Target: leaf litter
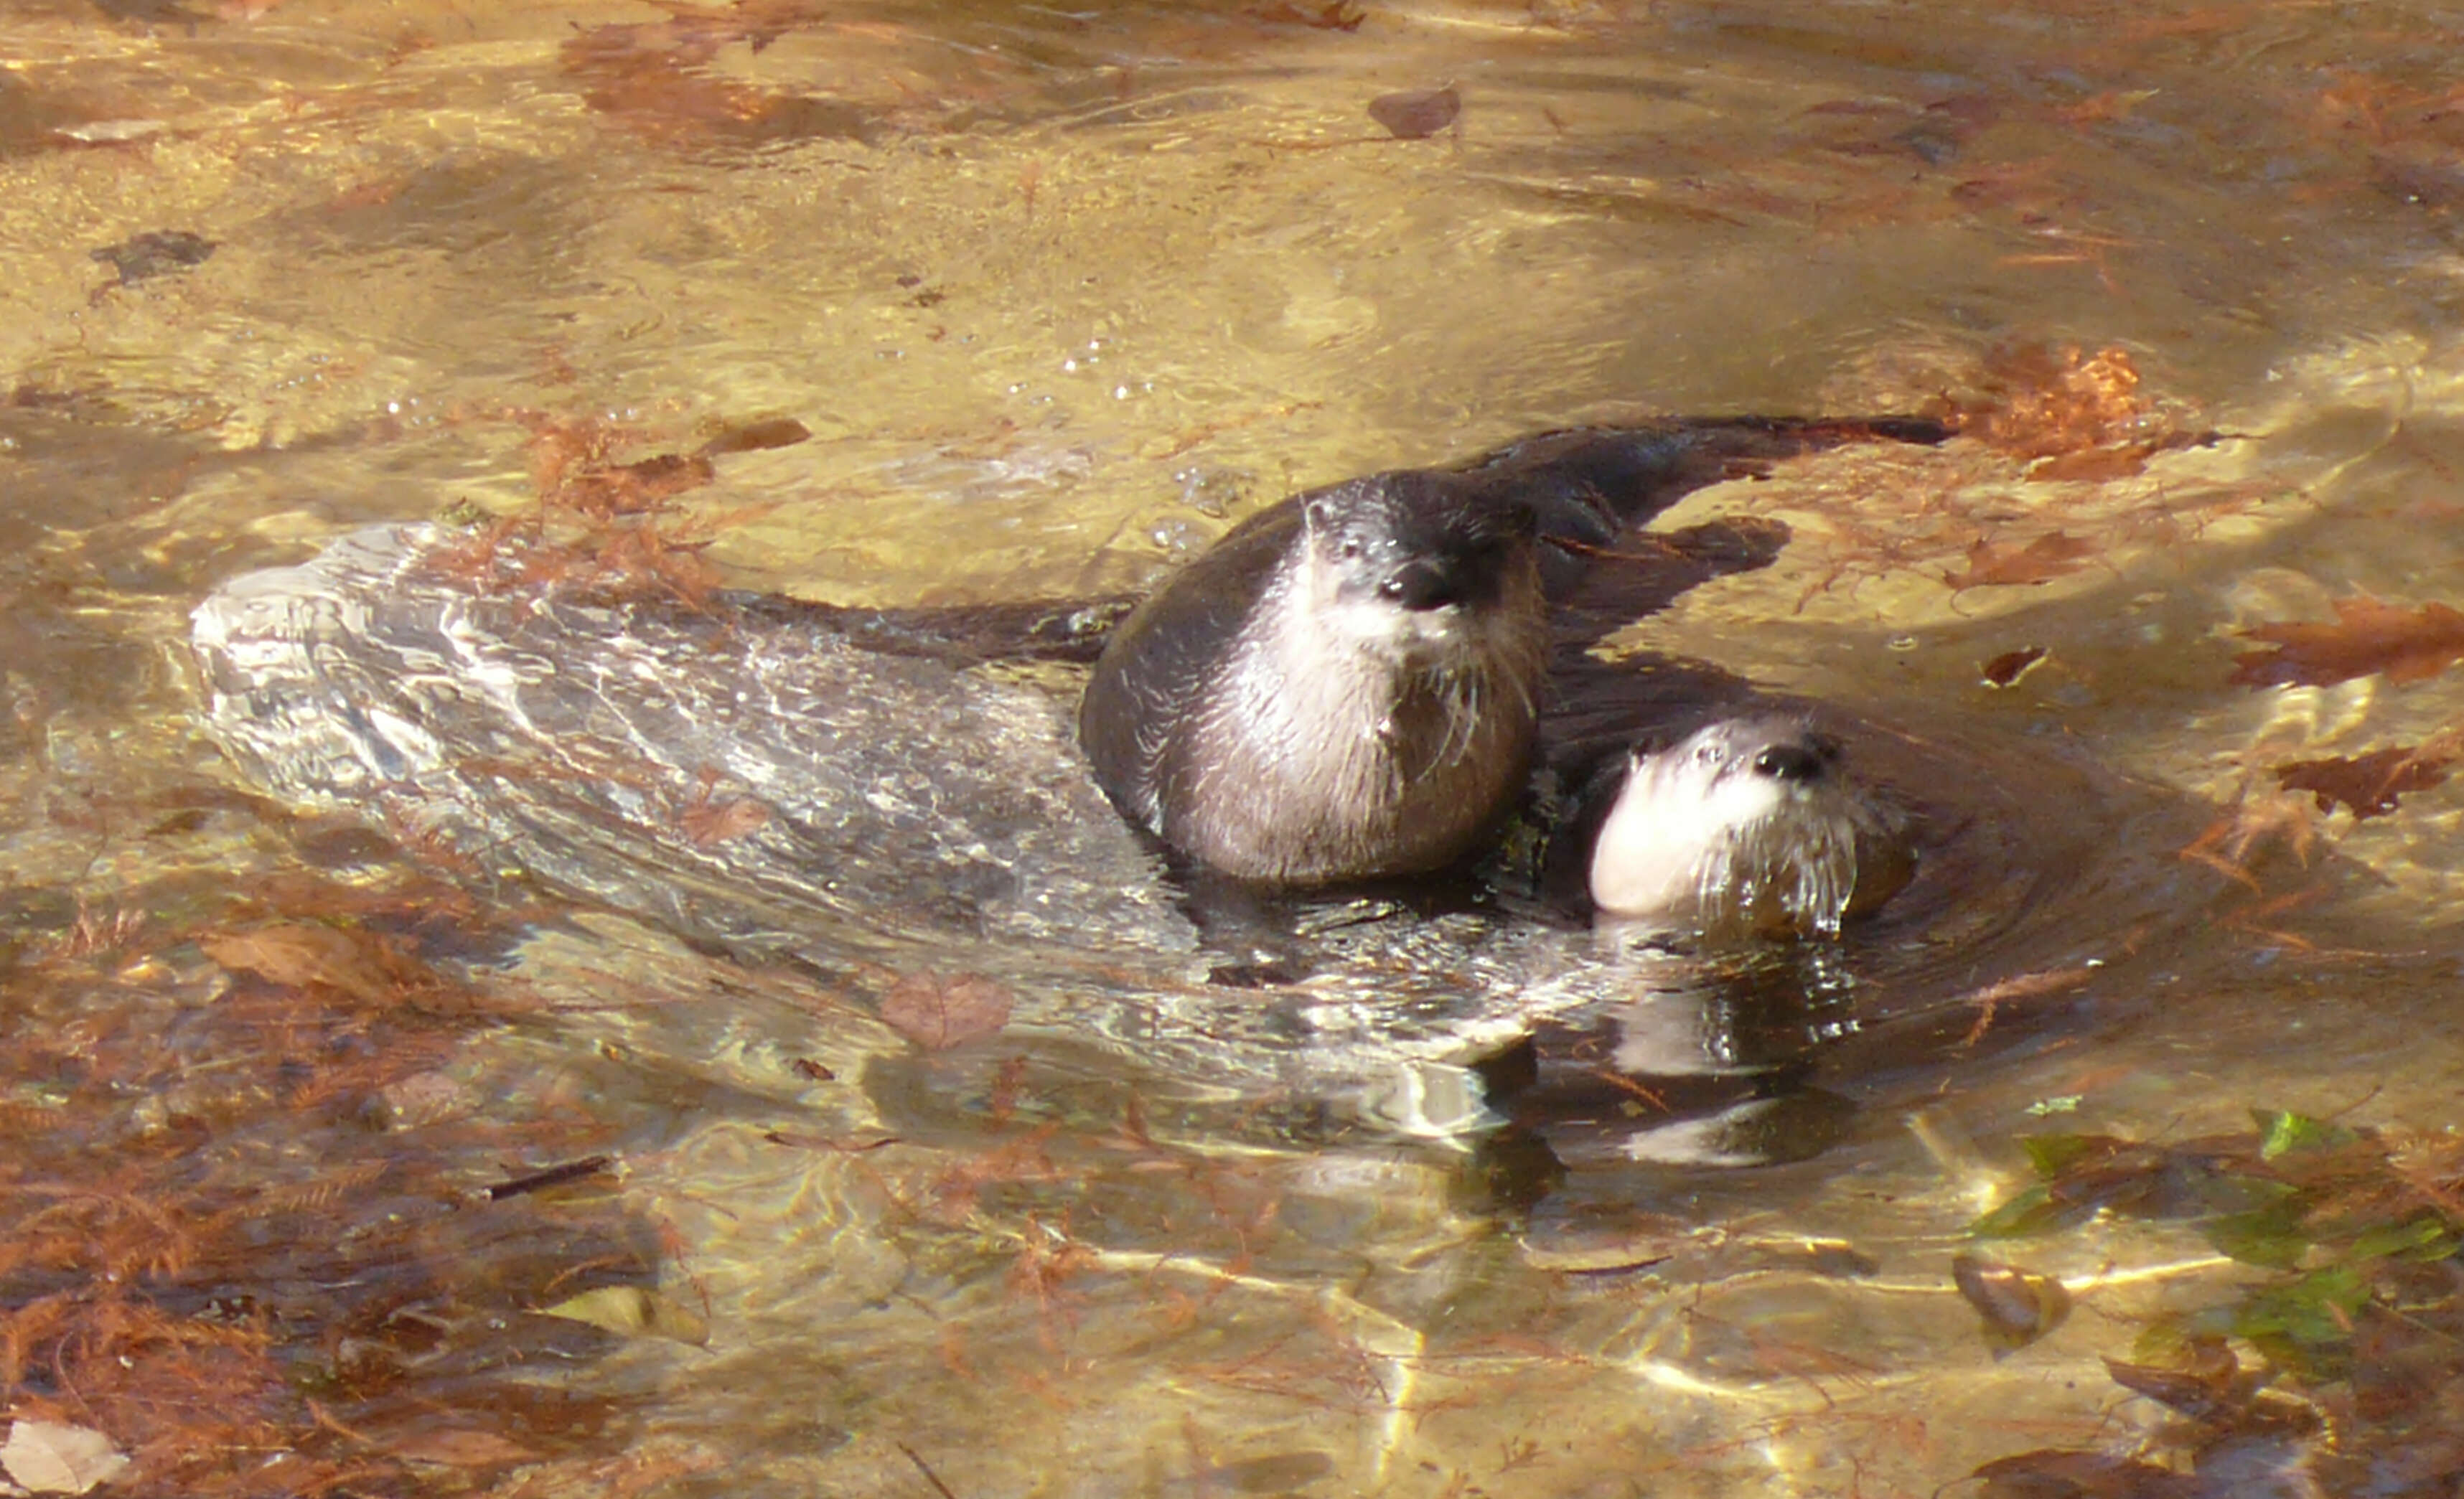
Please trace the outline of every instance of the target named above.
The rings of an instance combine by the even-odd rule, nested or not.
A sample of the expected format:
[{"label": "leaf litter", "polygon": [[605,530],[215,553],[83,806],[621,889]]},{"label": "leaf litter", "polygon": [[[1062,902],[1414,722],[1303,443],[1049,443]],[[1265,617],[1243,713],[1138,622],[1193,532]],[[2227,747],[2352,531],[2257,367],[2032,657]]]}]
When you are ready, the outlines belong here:
[{"label": "leaf litter", "polygon": [[[0,1397],[15,1419],[2,1461],[17,1486],[38,1492],[80,1492],[119,1459],[128,1470],[116,1487],[209,1499],[403,1493],[441,1467],[475,1476],[519,1462],[587,1459],[621,1445],[627,1417],[617,1400],[527,1383],[526,1369],[571,1369],[612,1342],[600,1326],[519,1314],[627,1287],[652,1296],[673,1270],[615,1192],[487,1194],[504,1160],[568,1155],[578,1131],[558,1105],[541,1113],[456,1068],[469,1041],[537,1009],[526,991],[475,988],[443,964],[488,942],[492,922],[451,887],[398,868],[348,883],[301,869],[203,886],[168,881],[86,901],[65,923],[0,954],[0,1098],[44,1101],[0,1109]],[[689,1324],[663,1312],[644,1329],[669,1336]],[[316,832],[270,814],[276,836]],[[442,1092],[441,1107],[409,1106],[411,1095]]]},{"label": "leaf litter", "polygon": [[2454,1392],[2464,1388],[2464,1283],[2454,1271],[2464,1246],[2464,1142],[2446,1136],[2398,1135],[2287,1111],[2254,1111],[2252,1130],[2162,1144],[2105,1135],[2041,1135],[2021,1141],[2038,1180],[1971,1224],[1978,1239],[2037,1238],[2076,1229],[2100,1213],[2183,1222],[2251,1274],[2216,1288],[2204,1303],[2177,1296],[2140,1328],[2127,1358],[2104,1360],[2117,1385],[2160,1406],[2169,1417],[2130,1452],[2046,1447],[1995,1461],[1975,1470],[1989,1495],[2206,1495],[2230,1491],[2250,1471],[2306,1474],[2319,1491],[2430,1495],[2464,1466],[2464,1428]]}]

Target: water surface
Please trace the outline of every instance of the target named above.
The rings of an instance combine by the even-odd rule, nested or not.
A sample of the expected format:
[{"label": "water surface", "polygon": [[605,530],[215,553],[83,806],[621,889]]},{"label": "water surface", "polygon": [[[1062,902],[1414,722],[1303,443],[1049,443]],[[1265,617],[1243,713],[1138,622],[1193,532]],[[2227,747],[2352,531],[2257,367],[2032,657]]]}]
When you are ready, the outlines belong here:
[{"label": "water surface", "polygon": [[[2051,1127],[2184,1141],[2281,1107],[2430,1140],[2456,1122],[2454,792],[2427,784],[2367,820],[2281,785],[2281,766],[2413,746],[2440,764],[2464,709],[2443,663],[2306,686],[2233,681],[2257,627],[2449,597],[2464,430],[2464,35],[2439,7],[1461,4],[600,6],[16,1],[0,19],[0,952],[10,955],[6,1192],[45,1229],[1,1264],[16,1409],[100,1430],[182,1491],[1111,1494],[1921,1493],[2033,1447],[2128,1452],[2164,1416],[2105,1377],[2146,1321],[2250,1279],[2184,1225],[2114,1218],[1994,1251],[2070,1278],[2080,1308],[2045,1340],[1995,1360],[1947,1271],[1972,1216],[2028,1179],[2013,1139]],[[1704,585],[1616,643],[1703,660],[1944,747],[2104,872],[1930,1032],[1850,1040],[1824,1083],[1852,1108],[1814,1160],[1755,1169],[1595,1162],[1527,1211],[1497,1202],[1494,1162],[1330,1121],[1294,1097],[1217,1099],[1093,1038],[1013,1034],[927,1054],[810,969],[710,953],[525,882],[259,797],[193,727],[187,613],[214,585],[369,521],[525,511],[619,467],[789,421],[806,439],[719,453],[655,517],[729,584],[876,605],[1133,590],[1259,503],[1376,467],[1448,462],[1534,429],[1641,412],[2009,410],[2064,382],[2111,402],[2091,440],[1841,454],[1696,496],[1670,525],[1749,511],[1792,528],[1774,566]],[[603,1287],[667,1310],[631,1336],[537,1313]],[[1449,84],[1462,112],[1433,135],[1394,139],[1370,101]],[[2002,688],[1984,665],[2023,647],[2049,654]],[[885,967],[938,973],[948,956],[913,944]]]}]

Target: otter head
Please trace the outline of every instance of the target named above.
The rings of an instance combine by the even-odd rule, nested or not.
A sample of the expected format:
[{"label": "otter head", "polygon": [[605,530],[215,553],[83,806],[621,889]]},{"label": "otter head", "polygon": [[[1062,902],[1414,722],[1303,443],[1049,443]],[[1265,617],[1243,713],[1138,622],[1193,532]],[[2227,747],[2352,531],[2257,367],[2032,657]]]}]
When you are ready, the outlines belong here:
[{"label": "otter head", "polygon": [[1536,619],[1539,608],[1534,512],[1523,502],[1468,497],[1444,475],[1402,471],[1343,485],[1306,498],[1303,511],[1303,569],[1300,580],[1317,626],[1333,637],[1404,664],[1444,667],[1491,651],[1492,622],[1508,621],[1520,628]]},{"label": "otter head", "polygon": [[1844,776],[1838,744],[1793,716],[1757,715],[1717,720],[1667,747],[1632,750],[1598,825],[1586,863],[1590,897],[1602,919],[1669,925],[1724,935],[1837,935],[1845,917],[1885,899],[1907,873],[1892,821]]}]

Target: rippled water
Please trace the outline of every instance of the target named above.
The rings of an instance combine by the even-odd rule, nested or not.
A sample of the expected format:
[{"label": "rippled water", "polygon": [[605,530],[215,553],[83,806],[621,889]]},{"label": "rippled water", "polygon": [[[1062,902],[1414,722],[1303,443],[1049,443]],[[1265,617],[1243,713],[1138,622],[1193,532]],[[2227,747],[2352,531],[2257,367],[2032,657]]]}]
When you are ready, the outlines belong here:
[{"label": "rippled water", "polygon": [[[191,1490],[1010,1494],[1912,1493],[2034,1446],[2126,1445],[2158,1419],[2103,1377],[2142,1319],[2233,1279],[2194,1234],[2114,1221],[2025,1249],[2082,1301],[2049,1339],[1995,1361],[1947,1271],[1971,1217],[2025,1176],[2011,1140],[2045,1124],[2166,1139],[2235,1128],[2259,1105],[2436,1135],[2457,1122],[2455,793],[2430,785],[2366,821],[2278,786],[2286,763],[2442,742],[2464,715],[2450,675],[2255,688],[2231,680],[2253,627],[2451,596],[2464,405],[2464,34],[2439,7],[1696,5],[596,6],[14,0],[0,29],[0,902],[12,1199],[77,1239],[2,1260],[17,1409],[95,1427]],[[1091,1036],[1007,1035],[926,1053],[877,1020],[869,996],[950,956],[915,940],[848,954],[847,973],[712,952],[525,882],[517,851],[477,869],[262,798],[196,729],[187,614],[214,586],[369,521],[525,511],[562,480],[785,419],[810,440],[721,454],[661,519],[737,586],[872,605],[1134,590],[1260,502],[1354,472],[1461,458],[1529,430],[1644,411],[1894,411],[2060,369],[2066,348],[2122,351],[2152,434],[2214,435],[2053,478],[1985,444],[1837,454],[1694,496],[1664,527],[1749,511],[1792,530],[1775,565],[1706,583],[1617,640],[1820,698],[1870,728],[1872,773],[1920,788],[1991,847],[1929,887],[1923,972],[1960,1004],[1840,1039],[1813,1081],[1842,1105],[1813,1160],[1744,1170],[1590,1159],[1533,1205],[1513,1163],[1362,1130],[1298,1098],[1210,1090]],[[594,1286],[641,1290],[708,1325],[629,1337],[532,1314]],[[1462,114],[1425,139],[1391,139],[1369,102],[1449,84]],[[2027,646],[2049,654],[2009,687],[1981,684],[1984,663]],[[146,1305],[58,1345],[59,1313]],[[608,1157],[573,1183],[525,1177]]]}]

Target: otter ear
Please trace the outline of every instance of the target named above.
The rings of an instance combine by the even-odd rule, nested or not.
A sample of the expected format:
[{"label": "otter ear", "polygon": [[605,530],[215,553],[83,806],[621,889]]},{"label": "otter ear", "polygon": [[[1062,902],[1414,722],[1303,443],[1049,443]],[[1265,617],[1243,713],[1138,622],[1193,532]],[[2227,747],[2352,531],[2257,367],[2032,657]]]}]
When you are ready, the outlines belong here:
[{"label": "otter ear", "polygon": [[1331,529],[1334,524],[1333,508],[1328,498],[1322,496],[1304,500],[1303,507],[1305,529],[1311,534],[1321,533]]}]

